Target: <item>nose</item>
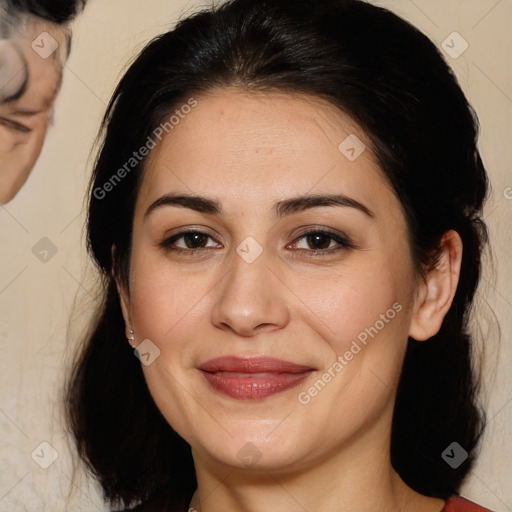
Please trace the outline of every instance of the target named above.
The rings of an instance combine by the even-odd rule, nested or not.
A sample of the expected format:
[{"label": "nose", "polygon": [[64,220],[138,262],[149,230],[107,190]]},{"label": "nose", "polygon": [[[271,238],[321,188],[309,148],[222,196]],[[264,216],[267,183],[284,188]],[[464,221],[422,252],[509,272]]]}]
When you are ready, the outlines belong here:
[{"label": "nose", "polygon": [[255,261],[249,263],[237,254],[233,255],[234,262],[232,268],[216,287],[215,291],[216,295],[212,310],[212,323],[218,328],[246,337],[253,336],[261,332],[269,332],[284,328],[290,320],[290,312],[287,288],[283,282],[271,268],[269,260],[264,251]]}]

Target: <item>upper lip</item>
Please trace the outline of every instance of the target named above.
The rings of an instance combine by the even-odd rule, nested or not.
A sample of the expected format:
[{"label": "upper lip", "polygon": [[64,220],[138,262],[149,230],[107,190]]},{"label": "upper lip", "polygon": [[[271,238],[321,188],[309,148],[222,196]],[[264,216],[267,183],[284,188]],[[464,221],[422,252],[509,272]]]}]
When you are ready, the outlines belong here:
[{"label": "upper lip", "polygon": [[293,363],[292,362],[270,357],[249,357],[223,356],[209,360],[198,367],[201,370],[212,373],[219,371],[223,371],[245,373],[258,373],[262,372],[271,373],[299,373],[307,371],[314,370],[312,367]]}]

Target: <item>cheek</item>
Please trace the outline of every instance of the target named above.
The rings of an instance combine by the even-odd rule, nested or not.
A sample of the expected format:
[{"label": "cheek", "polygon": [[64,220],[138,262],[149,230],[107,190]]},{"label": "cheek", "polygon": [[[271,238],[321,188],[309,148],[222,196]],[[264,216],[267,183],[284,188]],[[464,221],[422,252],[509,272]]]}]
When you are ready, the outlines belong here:
[{"label": "cheek", "polygon": [[21,142],[18,137],[7,134],[8,136],[2,139],[3,133],[0,129],[0,170],[3,174],[1,179],[2,195],[0,199],[0,203],[7,202],[13,198],[27,180],[31,172],[35,165],[42,148],[44,140],[37,136],[37,134],[30,134],[30,138],[24,137]]},{"label": "cheek", "polygon": [[9,154],[11,161],[16,167],[19,176],[23,177],[24,182],[35,165],[41,153],[44,144],[48,126],[46,121],[41,121],[32,129],[31,133],[25,136],[12,138],[9,150]]},{"label": "cheek", "polygon": [[2,161],[7,157],[10,151],[12,151],[14,145],[12,133],[6,128],[0,125],[0,156],[2,157]]},{"label": "cheek", "polygon": [[[401,281],[389,272],[383,274],[381,266],[375,265],[372,271],[368,268],[360,272],[355,270],[330,282],[323,283],[309,299],[319,302],[315,308],[317,332],[321,330],[323,339],[329,346],[324,362],[324,367],[318,376],[318,380],[306,387],[300,389],[299,401],[303,405],[316,429],[327,438],[330,434],[334,438],[342,431],[348,434],[374,422],[391,403],[400,373],[407,344],[407,337],[410,318],[406,292]],[[344,425],[334,433],[325,429],[325,425]],[[313,347],[322,348],[318,343]]]},{"label": "cheek", "polygon": [[193,391],[187,384],[190,378],[189,353],[194,345],[190,342],[197,338],[199,320],[204,321],[205,313],[201,311],[202,302],[198,299],[207,294],[208,288],[202,289],[200,279],[195,283],[176,272],[169,272],[160,262],[152,261],[151,256],[147,254],[139,254],[133,251],[130,272],[130,311],[137,344],[149,339],[159,350],[159,354],[149,366],[142,366],[145,379],[151,394],[157,406],[168,422],[179,434],[190,442],[191,425],[194,421],[193,399],[191,406],[191,395]]},{"label": "cheek", "polygon": [[[351,268],[345,272],[332,274],[325,278],[316,280],[315,286],[309,286],[304,282],[302,299],[316,314],[318,327],[330,343],[335,352],[339,353],[349,349],[351,341],[358,338],[363,341],[368,334],[368,330],[377,324],[378,331],[390,330],[389,325],[401,331],[407,322],[406,305],[409,301],[408,282],[405,270],[402,277],[397,276],[384,262],[375,262],[374,264]],[[394,303],[401,304],[393,309]],[[395,309],[401,309],[400,315]]]},{"label": "cheek", "polygon": [[190,277],[169,269],[159,258],[152,259],[150,255],[135,252],[132,256],[130,275],[131,311],[134,329],[137,334],[137,339],[148,338],[162,350],[170,352],[185,344],[193,331],[200,317],[205,318],[204,306],[207,301],[208,292],[211,287],[206,276]]},{"label": "cheek", "polygon": [[33,131],[30,135],[30,139],[26,145],[20,146],[19,160],[20,166],[20,173],[23,177],[23,182],[27,179],[35,165],[41,153],[44,144],[47,131],[47,123],[45,122],[33,130]]},{"label": "cheek", "polygon": [[330,383],[317,399],[315,389],[304,389],[303,402],[317,401],[313,408],[320,417],[329,416],[325,421],[336,419],[340,411],[329,411],[328,403],[343,402],[355,413],[354,422],[359,417],[361,421],[370,414],[378,414],[391,398],[397,384],[407,343],[409,329],[412,273],[406,251],[401,264],[391,263],[391,258],[376,258],[368,265],[355,266],[343,274],[333,275],[331,279],[319,281],[317,288],[309,288],[309,297],[304,300],[315,304],[316,324],[331,349],[327,354],[323,375]]},{"label": "cheek", "polygon": [[39,156],[43,147],[48,130],[49,123],[49,119],[46,117],[40,120],[35,128],[31,134],[32,139],[29,145],[30,147],[29,154],[31,155],[28,157],[35,161]]}]

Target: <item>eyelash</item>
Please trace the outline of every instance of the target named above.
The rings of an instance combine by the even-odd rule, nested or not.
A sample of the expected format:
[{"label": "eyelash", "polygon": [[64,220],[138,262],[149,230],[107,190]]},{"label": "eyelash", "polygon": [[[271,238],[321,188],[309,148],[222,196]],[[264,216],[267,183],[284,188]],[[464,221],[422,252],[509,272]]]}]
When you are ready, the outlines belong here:
[{"label": "eyelash", "polygon": [[[344,249],[355,249],[356,247],[346,236],[333,233],[327,230],[321,229],[312,229],[303,233],[294,240],[291,244],[296,244],[301,240],[309,236],[318,234],[326,236],[339,244],[337,247],[319,250],[309,249],[296,249],[300,252],[308,255],[308,257],[315,257],[328,254],[332,254]],[[186,249],[172,246],[173,243],[187,235],[203,235],[213,239],[213,237],[207,233],[196,230],[190,230],[178,233],[166,239],[159,244],[165,250],[180,254],[187,254],[197,256],[199,252],[207,251],[214,248],[206,248]]]},{"label": "eyelash", "polygon": [[0,125],[4,126],[9,129],[10,129],[23,133],[29,133],[31,130],[25,126],[11,120],[4,118],[0,118]]}]

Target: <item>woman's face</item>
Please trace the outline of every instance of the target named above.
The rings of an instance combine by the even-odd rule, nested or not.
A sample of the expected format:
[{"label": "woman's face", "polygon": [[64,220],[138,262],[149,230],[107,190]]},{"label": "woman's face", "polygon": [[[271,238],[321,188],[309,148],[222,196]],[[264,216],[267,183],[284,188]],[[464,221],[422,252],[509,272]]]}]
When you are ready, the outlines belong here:
[{"label": "woman's face", "polygon": [[[128,295],[123,292],[124,317],[135,333],[134,346],[139,344],[145,377],[154,400],[168,422],[193,448],[194,459],[243,468],[253,466],[275,471],[304,468],[353,446],[363,450],[388,441],[396,386],[413,317],[416,280],[408,242],[406,221],[400,204],[380,171],[365,134],[343,113],[317,98],[224,90],[197,97],[197,105],[185,114],[149,156],[135,211]],[[230,358],[211,365],[205,363],[220,357]],[[283,366],[268,357],[299,366]]]}]

